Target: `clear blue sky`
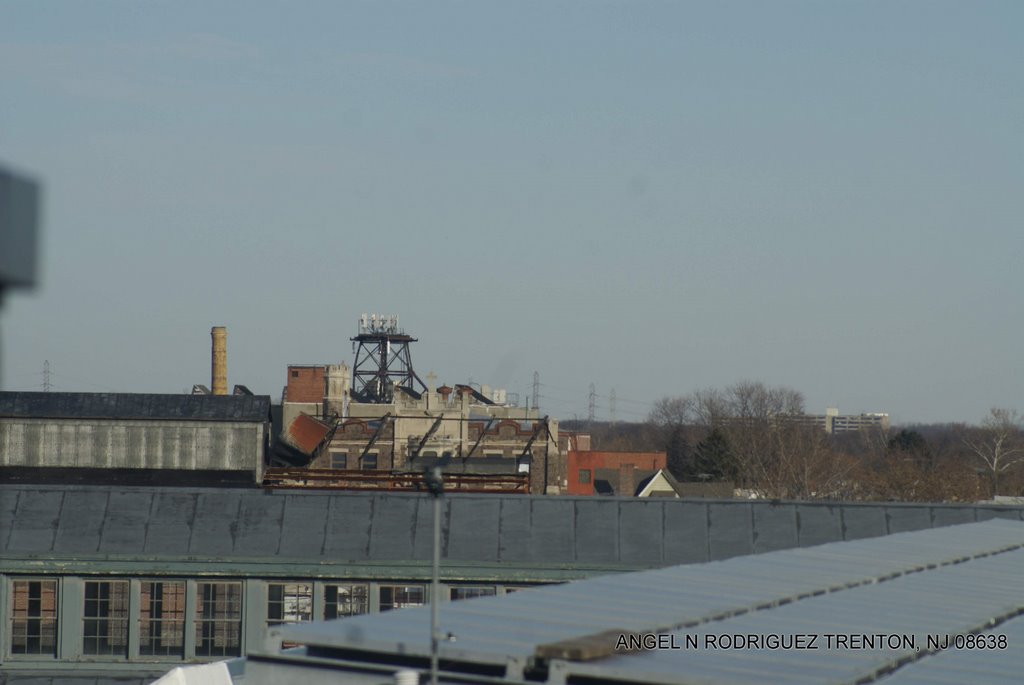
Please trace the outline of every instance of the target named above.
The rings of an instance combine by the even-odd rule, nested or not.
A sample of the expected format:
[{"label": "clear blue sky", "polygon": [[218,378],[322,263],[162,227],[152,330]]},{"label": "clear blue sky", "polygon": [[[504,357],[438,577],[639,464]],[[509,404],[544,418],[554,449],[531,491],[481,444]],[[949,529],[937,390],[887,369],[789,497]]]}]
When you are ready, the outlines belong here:
[{"label": "clear blue sky", "polygon": [[0,1],[0,162],[39,177],[46,185],[42,283],[34,292],[11,294],[1,314],[4,389],[39,389],[49,359],[54,390],[178,392],[209,381],[209,327],[228,326],[229,381],[279,397],[287,363],[352,361],[351,338],[361,312],[398,313],[406,330],[419,337],[413,362],[448,383],[471,380],[529,394],[534,370],[541,376],[542,408],[563,419],[586,414],[589,383],[595,383],[601,419],[615,387],[618,419],[639,419],[654,398],[751,379],[802,390],[810,410],[889,411],[896,422],[980,420],[991,405],[1022,408],[1024,216],[1024,2],[302,2],[46,2]]}]

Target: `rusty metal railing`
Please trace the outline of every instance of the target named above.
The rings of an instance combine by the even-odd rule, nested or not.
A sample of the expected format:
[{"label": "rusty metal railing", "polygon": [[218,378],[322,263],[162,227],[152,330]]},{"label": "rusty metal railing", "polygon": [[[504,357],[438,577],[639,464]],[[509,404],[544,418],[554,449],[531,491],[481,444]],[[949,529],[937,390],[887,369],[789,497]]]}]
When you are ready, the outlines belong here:
[{"label": "rusty metal railing", "polygon": [[[355,491],[426,491],[423,474],[416,472],[390,472],[369,470],[308,469],[302,468],[269,468],[265,471],[262,485],[267,490],[305,489]],[[530,494],[529,473],[495,474],[445,473],[445,492],[523,494]]]}]

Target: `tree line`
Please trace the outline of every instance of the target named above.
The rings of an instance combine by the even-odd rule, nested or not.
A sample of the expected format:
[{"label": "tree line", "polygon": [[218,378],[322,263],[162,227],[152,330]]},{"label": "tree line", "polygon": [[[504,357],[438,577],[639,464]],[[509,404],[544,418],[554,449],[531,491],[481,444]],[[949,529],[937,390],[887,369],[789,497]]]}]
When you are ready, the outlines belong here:
[{"label": "tree line", "polygon": [[1024,432],[1016,410],[993,408],[981,425],[937,424],[887,428],[878,427],[831,435],[806,419],[803,396],[794,389],[746,381],[721,389],[708,389],[681,396],[667,396],[656,401],[645,423],[590,426],[595,449],[626,450],[665,450],[670,472],[683,482],[729,481],[759,498],[915,501],[977,501],[998,495],[1024,495]]}]

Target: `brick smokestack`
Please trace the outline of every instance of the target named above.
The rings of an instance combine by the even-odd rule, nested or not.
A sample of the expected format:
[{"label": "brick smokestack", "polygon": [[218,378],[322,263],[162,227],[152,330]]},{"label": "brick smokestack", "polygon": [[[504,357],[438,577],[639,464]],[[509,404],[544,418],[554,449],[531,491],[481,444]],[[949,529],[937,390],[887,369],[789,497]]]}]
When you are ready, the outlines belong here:
[{"label": "brick smokestack", "polygon": [[227,395],[226,331],[226,327],[220,326],[211,328],[212,346],[211,381],[212,395]]}]

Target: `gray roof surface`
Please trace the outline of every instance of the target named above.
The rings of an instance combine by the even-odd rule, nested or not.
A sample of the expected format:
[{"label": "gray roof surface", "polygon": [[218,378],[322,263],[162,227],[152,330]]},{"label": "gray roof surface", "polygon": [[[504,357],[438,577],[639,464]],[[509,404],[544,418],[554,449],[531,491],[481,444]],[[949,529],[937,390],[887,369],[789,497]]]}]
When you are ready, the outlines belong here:
[{"label": "gray roof surface", "polygon": [[[676,684],[831,683],[1019,682],[1024,666],[1024,619],[1015,619],[1024,609],[1018,580],[1024,572],[1024,522],[991,521],[700,564],[603,577],[496,597],[441,605],[440,628],[456,640],[442,643],[440,656],[455,669],[459,663],[506,666],[511,674],[538,655],[538,647],[585,637],[593,644],[613,645],[615,639],[597,634],[630,632],[675,635],[675,645],[686,646],[687,635],[697,639],[699,647],[622,653],[608,648],[606,657],[584,662],[552,657],[548,663],[551,682],[565,682],[564,677],[601,678],[609,681]],[[270,636],[307,645],[313,655],[324,656],[324,649],[343,649],[350,659],[373,653],[377,663],[429,655],[429,607],[275,628]],[[816,635],[816,649],[707,649],[704,635],[798,635]],[[926,636],[986,631],[1008,636],[1008,649],[929,651]],[[912,635],[916,648],[827,648],[827,635]]]},{"label": "gray roof surface", "polygon": [[981,635],[997,637],[1005,635],[1007,648],[994,652],[987,649],[955,649],[936,654],[931,658],[917,662],[911,667],[900,669],[883,681],[887,685],[961,685],[965,683],[983,683],[987,685],[1019,685],[1024,679],[1024,660],[1019,656],[1024,642],[1024,618],[1014,618],[984,631]]},{"label": "gray roof surface", "polygon": [[[430,561],[432,506],[430,499],[417,494],[297,492],[284,493],[241,489],[218,489],[0,486],[0,558],[22,555],[61,557],[89,555],[143,555],[148,558],[217,558],[355,561]],[[450,526],[445,542],[444,558],[487,563],[530,562],[545,564],[627,564],[635,568],[663,565],[662,506],[628,502],[623,512],[614,501],[604,505],[567,499],[478,495],[445,497],[446,518]],[[598,537],[575,529],[578,511],[611,526]],[[619,537],[650,543],[651,549],[641,550]]]},{"label": "gray roof surface", "polygon": [[[34,559],[95,560],[100,565],[75,571],[108,570],[102,560],[177,560],[202,565],[206,559],[308,564],[311,570],[334,564],[334,572],[362,563],[399,568],[402,564],[430,568],[432,508],[428,497],[411,493],[266,492],[258,489],[0,485],[0,559],[34,563]],[[444,497],[443,558],[446,564],[491,565],[499,575],[509,564],[558,569],[570,574],[579,569],[633,570],[696,562],[997,517],[1021,520],[1021,508],[924,505],[747,502],[743,501],[531,496],[479,494]],[[306,568],[281,569],[306,574]]]},{"label": "gray roof surface", "polygon": [[269,420],[270,396],[233,395],[90,393],[56,392],[6,392],[0,392],[0,418],[67,419],[110,419],[265,422]]}]

